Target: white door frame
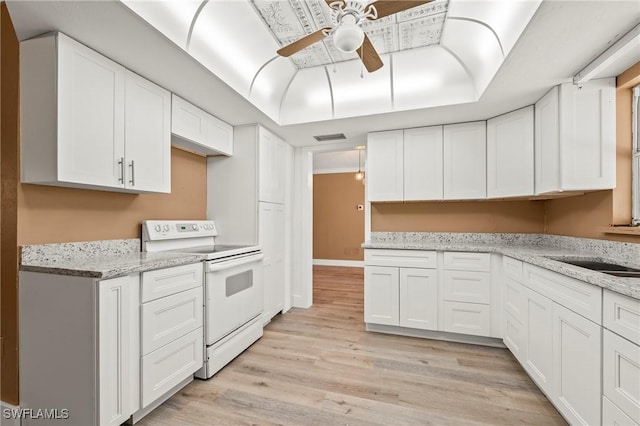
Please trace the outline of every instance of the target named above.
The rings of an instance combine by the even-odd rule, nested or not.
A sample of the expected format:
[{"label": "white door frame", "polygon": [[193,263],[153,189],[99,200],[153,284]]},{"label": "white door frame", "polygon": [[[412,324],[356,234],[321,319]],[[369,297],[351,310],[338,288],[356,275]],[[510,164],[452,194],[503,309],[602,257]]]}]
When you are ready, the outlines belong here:
[{"label": "white door frame", "polygon": [[[294,209],[293,222],[294,237],[292,255],[293,259],[291,294],[292,303],[293,307],[309,308],[313,302],[313,270],[312,266],[313,260],[313,157],[314,153],[345,151],[353,150],[358,146],[366,145],[366,141],[356,140],[333,144],[318,146],[299,147],[295,149],[294,168]],[[365,240],[370,237],[370,226],[369,222],[370,206],[365,197]]]}]

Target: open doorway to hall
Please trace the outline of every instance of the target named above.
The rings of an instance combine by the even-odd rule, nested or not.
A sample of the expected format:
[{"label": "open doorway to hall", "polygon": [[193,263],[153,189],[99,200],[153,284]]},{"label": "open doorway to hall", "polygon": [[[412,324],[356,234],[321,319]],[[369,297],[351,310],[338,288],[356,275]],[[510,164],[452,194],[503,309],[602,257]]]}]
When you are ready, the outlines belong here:
[{"label": "open doorway to hall", "polygon": [[313,157],[313,295],[314,305],[339,304],[344,308],[346,314],[362,314],[363,296],[363,251],[361,247],[365,233],[365,185],[366,177],[364,173],[365,149],[355,149],[347,151],[315,153]]}]

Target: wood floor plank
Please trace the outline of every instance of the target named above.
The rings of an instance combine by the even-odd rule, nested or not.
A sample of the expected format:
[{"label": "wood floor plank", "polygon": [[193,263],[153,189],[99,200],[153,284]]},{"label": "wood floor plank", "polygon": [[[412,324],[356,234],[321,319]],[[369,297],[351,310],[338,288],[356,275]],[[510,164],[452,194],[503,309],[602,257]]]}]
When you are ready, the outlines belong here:
[{"label": "wood floor plank", "polygon": [[276,316],[266,328],[263,337],[211,379],[193,382],[142,420],[141,425],[367,425],[492,425],[499,424],[562,425],[566,423],[506,349],[367,332],[363,323],[363,268],[314,266],[314,305],[308,309],[292,309],[288,314]]}]

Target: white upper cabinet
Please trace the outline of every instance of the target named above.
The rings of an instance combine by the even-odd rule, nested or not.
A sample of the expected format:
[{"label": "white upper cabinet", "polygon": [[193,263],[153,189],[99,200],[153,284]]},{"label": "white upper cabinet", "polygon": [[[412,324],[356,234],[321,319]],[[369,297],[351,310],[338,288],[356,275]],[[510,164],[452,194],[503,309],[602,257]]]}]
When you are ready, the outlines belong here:
[{"label": "white upper cabinet", "polygon": [[486,121],[449,125],[444,126],[444,199],[481,199],[486,198],[486,181],[487,177],[486,170]]},{"label": "white upper cabinet", "polygon": [[534,110],[532,105],[491,119],[487,121],[487,198],[534,195]]},{"label": "white upper cabinet", "polygon": [[56,33],[21,42],[21,161],[22,182],[61,186],[135,192],[170,192],[169,92],[131,73],[116,63],[62,34]]},{"label": "white upper cabinet", "polygon": [[608,189],[615,187],[615,153],[616,147],[615,124],[615,79],[610,78],[590,81],[581,87],[568,83],[553,89],[535,105],[535,134],[536,194],[569,191]]},{"label": "white upper cabinet", "polygon": [[403,130],[390,131],[373,133],[368,134],[367,151],[367,181],[366,185],[368,193],[368,200],[371,202],[382,201],[402,201],[404,196],[403,151]]},{"label": "white upper cabinet", "polygon": [[443,133],[442,126],[434,126],[432,127],[417,128],[404,130],[404,143],[403,159],[404,166],[403,175],[404,201],[441,200],[443,196]]},{"label": "white upper cabinet", "polygon": [[233,127],[210,114],[184,100],[176,95],[172,95],[171,126],[171,131],[174,136],[173,140],[173,144],[182,148],[204,155],[233,155]]},{"label": "white upper cabinet", "polygon": [[169,92],[131,72],[127,71],[126,75],[125,106],[125,153],[127,176],[126,186],[132,188],[146,191],[171,193],[171,151],[170,128],[171,98]]},{"label": "white upper cabinet", "polygon": [[285,176],[286,168],[284,162],[286,157],[287,145],[284,141],[274,134],[259,125],[258,131],[259,169],[259,186],[258,197],[259,201],[283,204],[285,203]]}]

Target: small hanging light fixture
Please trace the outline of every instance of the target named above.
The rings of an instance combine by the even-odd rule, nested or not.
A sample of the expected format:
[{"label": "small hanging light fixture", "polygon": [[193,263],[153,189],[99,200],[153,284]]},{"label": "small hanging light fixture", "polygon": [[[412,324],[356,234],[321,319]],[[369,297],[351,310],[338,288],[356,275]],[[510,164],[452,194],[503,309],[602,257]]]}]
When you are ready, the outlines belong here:
[{"label": "small hanging light fixture", "polygon": [[365,174],[361,167],[361,159],[362,147],[358,147],[358,171],[355,176],[356,180],[361,181],[362,181],[363,186],[365,183]]}]

